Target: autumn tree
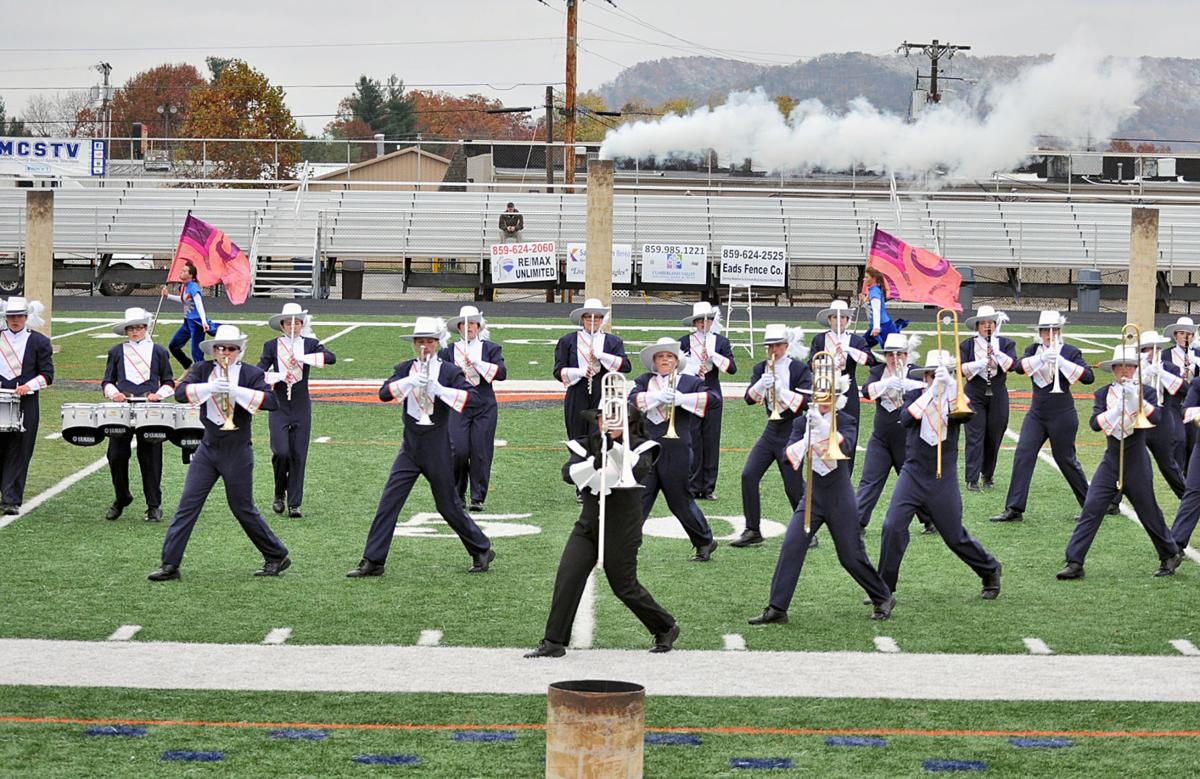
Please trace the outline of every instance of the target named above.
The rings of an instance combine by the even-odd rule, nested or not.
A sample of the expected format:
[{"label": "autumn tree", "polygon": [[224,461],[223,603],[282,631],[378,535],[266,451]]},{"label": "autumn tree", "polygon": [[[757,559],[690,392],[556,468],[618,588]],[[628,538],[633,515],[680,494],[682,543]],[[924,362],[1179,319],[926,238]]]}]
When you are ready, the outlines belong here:
[{"label": "autumn tree", "polygon": [[798,100],[786,95],[781,95],[773,99],[778,109],[785,119],[790,116],[791,112],[798,104]]},{"label": "autumn tree", "polygon": [[89,111],[92,101],[87,91],[71,91],[71,92],[48,94],[36,94],[30,98],[23,113],[23,119],[31,134],[44,137],[82,137],[91,135],[95,132],[94,115]]},{"label": "autumn tree", "polygon": [[500,113],[486,113],[504,107],[502,102],[479,94],[470,94],[459,97],[444,92],[422,91],[411,91],[409,96],[413,103],[417,129],[423,136],[451,140],[472,139],[531,140],[535,127],[528,119],[528,114]]},{"label": "autumn tree", "polygon": [[[190,138],[220,138],[271,139],[286,141],[303,139],[303,134],[285,103],[283,88],[270,84],[266,76],[239,59],[234,59],[227,64],[212,84],[200,86],[192,92],[188,116],[182,134]],[[209,142],[203,151],[214,175],[221,178],[253,179],[290,177],[302,156],[298,143],[267,143]],[[192,160],[198,160],[202,151],[198,144],[189,144],[186,150]]]},{"label": "autumn tree", "polygon": [[1157,145],[1151,142],[1139,142],[1136,146],[1125,140],[1120,139],[1111,141],[1108,150],[1114,152],[1139,154],[1162,153],[1171,152],[1171,147],[1165,144],[1161,145]]},{"label": "autumn tree", "polygon": [[[112,104],[112,135],[119,138],[131,135],[133,122],[146,126],[149,136],[164,138],[185,135],[193,91],[206,83],[192,64],[174,64],[163,64],[136,74],[114,93]],[[114,143],[113,157],[126,157],[129,152],[128,144]],[[176,113],[169,113],[173,106]]]}]

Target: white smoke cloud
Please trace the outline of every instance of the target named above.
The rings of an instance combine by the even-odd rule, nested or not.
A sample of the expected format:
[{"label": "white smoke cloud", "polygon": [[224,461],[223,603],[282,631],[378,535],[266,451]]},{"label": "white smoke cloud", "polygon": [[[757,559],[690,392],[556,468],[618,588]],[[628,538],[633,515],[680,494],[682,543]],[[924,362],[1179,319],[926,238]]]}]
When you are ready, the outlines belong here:
[{"label": "white smoke cloud", "polygon": [[1063,47],[1050,61],[1028,68],[1012,81],[992,87],[984,96],[982,116],[962,101],[929,105],[911,124],[903,117],[881,111],[862,98],[851,101],[845,114],[836,114],[816,99],[800,103],[785,120],[772,100],[761,90],[731,94],[725,104],[712,109],[702,108],[686,116],[670,115],[656,121],[628,124],[607,133],[601,149],[601,157],[694,156],[713,148],[723,160],[752,159],[757,167],[773,171],[791,171],[809,169],[846,170],[859,164],[871,169],[913,175],[944,166],[952,177],[977,178],[1021,164],[1039,135],[1052,135],[1080,147],[1087,141],[1110,138],[1121,122],[1135,113],[1143,87],[1137,61],[1107,59],[1080,39]]}]

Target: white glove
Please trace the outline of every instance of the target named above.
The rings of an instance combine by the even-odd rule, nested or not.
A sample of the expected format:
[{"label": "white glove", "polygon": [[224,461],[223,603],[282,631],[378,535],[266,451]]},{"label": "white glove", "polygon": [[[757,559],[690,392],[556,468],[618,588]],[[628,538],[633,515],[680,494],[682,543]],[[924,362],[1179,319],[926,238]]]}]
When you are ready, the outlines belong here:
[{"label": "white glove", "polygon": [[1188,354],[1189,356],[1189,362],[1191,366],[1196,367],[1200,367],[1200,355],[1198,355],[1194,352],[1189,350]]},{"label": "white glove", "polygon": [[417,372],[409,377],[413,380],[415,386],[424,388],[431,382],[432,376],[432,371],[428,374],[422,370],[418,370]]},{"label": "white glove", "polygon": [[985,358],[969,362],[963,364],[964,374],[979,375],[983,375],[986,371],[987,363],[987,359]]},{"label": "white glove", "polygon": [[1149,384],[1155,381],[1160,371],[1159,365],[1155,363],[1144,364],[1142,366],[1142,374],[1144,383]]},{"label": "white glove", "polygon": [[436,398],[440,396],[444,388],[440,383],[438,376],[438,371],[434,370],[429,374],[427,385],[427,391],[431,396]]},{"label": "white glove", "polygon": [[902,392],[906,389],[905,381],[901,376],[895,376],[887,379],[887,389],[894,391]]},{"label": "white glove", "polygon": [[660,390],[660,404],[670,407],[676,405],[678,399],[678,395],[677,391],[669,387]]},{"label": "white glove", "polygon": [[566,383],[573,383],[586,378],[586,368],[569,368],[562,368],[562,376],[569,381]]},{"label": "white glove", "polygon": [[286,375],[284,372],[276,371],[265,371],[264,376],[265,382],[270,386],[283,381]]},{"label": "white glove", "polygon": [[822,421],[823,417],[817,404],[813,403],[810,403],[807,408],[806,414],[809,426],[811,427],[818,424]]},{"label": "white glove", "polygon": [[763,375],[754,386],[755,392],[760,395],[766,395],[774,383],[774,376],[772,372],[766,372]]},{"label": "white glove", "polygon": [[944,364],[937,367],[935,374],[935,382],[943,386],[949,386],[952,382],[950,371]]},{"label": "white glove", "polygon": [[648,408],[659,406],[664,404],[664,394],[667,390],[648,390],[644,393],[645,403]]},{"label": "white glove", "polygon": [[228,378],[221,378],[209,382],[208,385],[212,393],[221,394],[229,394],[232,390],[233,386]]}]

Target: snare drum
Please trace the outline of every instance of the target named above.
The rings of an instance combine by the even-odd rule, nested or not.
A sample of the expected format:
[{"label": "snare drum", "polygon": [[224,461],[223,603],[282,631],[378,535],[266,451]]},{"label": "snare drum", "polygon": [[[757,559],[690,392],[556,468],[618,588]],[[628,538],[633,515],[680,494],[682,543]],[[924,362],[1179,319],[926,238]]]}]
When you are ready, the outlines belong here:
[{"label": "snare drum", "polygon": [[177,416],[175,407],[158,402],[153,403],[147,402],[135,404],[131,407],[131,424],[139,440],[148,443],[161,443],[167,440],[171,431],[175,429]]},{"label": "snare drum", "polygon": [[93,404],[74,403],[63,405],[61,410],[62,422],[62,438],[71,444],[85,447],[95,445],[104,440],[105,436],[98,426],[96,419],[97,406]]},{"label": "snare drum", "polygon": [[6,390],[0,389],[0,432],[24,432],[22,413],[20,407],[20,399],[13,390]]},{"label": "snare drum", "polygon": [[131,409],[128,403],[103,403],[97,405],[97,424],[103,433],[109,437],[117,437],[127,435],[131,432]]},{"label": "snare drum", "polygon": [[175,413],[175,426],[168,434],[169,440],[174,444],[184,449],[196,449],[200,444],[204,434],[204,428],[201,419],[200,405],[179,404],[172,407]]}]

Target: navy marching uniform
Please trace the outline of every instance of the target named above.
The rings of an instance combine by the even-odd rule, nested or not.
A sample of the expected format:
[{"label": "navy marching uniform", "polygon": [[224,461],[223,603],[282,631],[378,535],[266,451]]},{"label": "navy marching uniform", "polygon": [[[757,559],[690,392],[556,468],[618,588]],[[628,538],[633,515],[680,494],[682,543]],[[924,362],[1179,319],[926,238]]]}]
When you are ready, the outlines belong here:
[{"label": "navy marching uniform", "polygon": [[[719,468],[721,431],[723,412],[723,397],[720,378],[722,374],[735,375],[737,368],[729,339],[723,335],[711,332],[712,324],[718,315],[718,310],[706,302],[694,303],[692,317],[684,317],[684,324],[690,324],[697,329],[680,338],[680,346],[683,353],[689,356],[687,372],[701,373],[710,393],[710,402],[705,415],[696,421],[697,446],[693,449],[690,482],[690,490],[696,498],[714,500]],[[705,323],[703,329],[695,326],[697,322]]]},{"label": "navy marching uniform", "polygon": [[[295,335],[286,335],[265,341],[258,367],[266,371],[277,401],[277,407],[269,413],[270,440],[274,481],[273,511],[280,515],[284,512],[285,496],[288,515],[294,518],[300,517],[312,423],[312,405],[309,389],[310,368],[334,364],[337,357],[316,338],[299,335],[297,330],[307,314],[298,304],[289,303],[284,306],[283,313],[270,318],[269,323],[272,328],[283,331],[285,327],[296,327]],[[298,320],[297,325],[288,325],[289,320]]]},{"label": "navy marching uniform", "polygon": [[[123,321],[112,328],[114,333],[130,338],[126,343],[113,346],[109,351],[102,383],[102,390],[107,400],[123,403],[125,398],[145,398],[154,395],[154,403],[173,396],[175,387],[169,352],[166,348],[151,341],[148,331],[152,318],[143,308],[128,308]],[[115,521],[134,500],[129,485],[129,470],[134,434],[132,429],[127,435],[108,437],[107,457],[114,491],[114,500],[104,519]],[[162,442],[140,440],[137,447],[137,457],[146,506],[145,521],[162,521]],[[137,327],[141,329],[141,339],[134,340]]]},{"label": "navy marching uniform", "polygon": [[969,490],[977,491],[982,476],[982,487],[990,489],[993,485],[999,451],[1008,427],[1010,406],[1006,377],[1016,364],[1016,346],[1014,341],[995,332],[1000,321],[1007,320],[1007,316],[987,305],[979,307],[976,316],[966,319],[965,326],[977,328],[978,334],[960,343],[959,354],[965,382],[964,392],[975,414],[966,422],[965,477]]},{"label": "navy marching uniform", "polygon": [[[693,561],[707,562],[717,545],[709,524],[697,505],[688,484],[694,441],[694,420],[703,418],[712,400],[712,393],[704,381],[695,376],[676,373],[676,388],[671,389],[669,375],[658,374],[654,359],[657,354],[667,353],[673,355],[678,368],[679,346],[673,339],[664,338],[642,350],[642,363],[651,367],[651,371],[640,376],[635,381],[629,400],[642,414],[646,438],[658,442],[659,457],[642,482],[645,488],[642,493],[643,519],[648,517],[661,491],[672,513],[681,524],[696,552]],[[669,427],[668,416],[673,406],[676,439],[665,438]]]},{"label": "navy marching uniform", "polygon": [[[619,433],[606,432],[603,436],[598,429],[587,437],[570,441],[571,457],[563,469],[564,482],[574,483],[570,472],[590,457],[594,466],[587,470],[590,484],[581,485],[582,509],[565,545],[556,574],[551,605],[543,637],[536,649],[526,654],[527,658],[564,656],[578,607],[589,578],[598,560],[599,528],[599,489],[595,476],[602,460],[601,445],[609,450],[622,445]],[[674,617],[655,600],[637,578],[637,560],[642,538],[643,515],[641,494],[644,489],[640,483],[632,487],[610,487],[605,502],[604,574],[614,593],[655,638],[654,654],[670,651],[680,632]],[[632,470],[639,483],[645,481],[657,452],[653,449],[640,455]],[[630,448],[637,449],[644,443],[639,427],[640,415],[629,409]],[[588,413],[594,420],[596,411]]]},{"label": "navy marching uniform", "polygon": [[40,411],[38,391],[52,384],[54,376],[51,341],[45,335],[31,330],[27,326],[30,313],[36,318],[40,311],[40,302],[27,303],[24,297],[13,296],[8,299],[5,311],[8,330],[0,331],[0,388],[14,390],[24,387],[26,391],[18,400],[24,431],[0,432],[0,500],[5,515],[17,515],[23,502],[25,483],[38,435]]},{"label": "navy marching uniform", "polygon": [[[1131,378],[1123,383],[1116,381],[1095,391],[1090,424],[1093,430],[1104,432],[1107,438],[1105,454],[1091,481],[1084,506],[1066,549],[1067,566],[1056,574],[1057,579],[1077,579],[1083,577],[1085,559],[1108,507],[1117,496],[1117,481],[1122,447],[1124,451],[1123,492],[1132,505],[1139,521],[1152,541],[1161,562],[1155,576],[1172,575],[1183,557],[1167,526],[1154,495],[1154,485],[1144,431],[1134,426],[1140,408],[1154,424],[1161,418],[1160,410],[1154,406],[1155,396],[1152,387],[1139,388],[1135,380]],[[1115,370],[1118,363],[1128,368],[1137,364],[1138,356],[1132,348],[1116,346],[1112,360],[1101,365]]]},{"label": "navy marching uniform", "polygon": [[[768,605],[761,615],[749,620],[750,624],[786,623],[788,610],[813,536],[822,525],[827,525],[841,566],[867,594],[875,608],[871,618],[881,620],[888,619],[895,604],[891,591],[869,559],[856,519],[857,509],[847,460],[826,459],[821,454],[829,452],[831,432],[831,414],[828,408],[823,413],[811,406],[799,426],[803,431],[801,439],[786,448],[791,467],[799,470],[811,444],[813,459],[811,524],[808,533],[804,529],[805,498],[801,500],[789,523],[772,579]],[[838,410],[836,446],[848,457],[857,443],[857,424],[851,414]]]},{"label": "navy marching uniform", "polygon": [[[162,553],[162,566],[147,577],[153,581],[180,579],[179,569],[188,541],[207,498],[219,477],[223,480],[229,507],[245,533],[264,558],[264,565],[255,576],[276,576],[291,565],[287,548],[272,531],[256,507],[253,498],[253,472],[254,460],[251,437],[253,415],[264,409],[270,411],[276,407],[276,400],[260,368],[239,361],[247,339],[235,325],[220,325],[214,338],[203,342],[200,347],[206,355],[212,355],[222,346],[237,346],[227,369],[221,369],[215,361],[205,360],[193,363],[175,390],[175,399],[182,403],[200,404],[204,434],[200,445],[190,461],[178,507],[166,532]],[[234,430],[223,430],[226,404],[232,406]]]},{"label": "navy marching uniform", "polygon": [[[380,388],[379,397],[382,402],[400,401],[404,427],[403,442],[384,487],[359,566],[346,574],[351,578],[381,575],[392,543],[398,516],[418,478],[423,475],[429,484],[438,512],[456,533],[473,560],[472,573],[486,572],[495,556],[491,542],[467,513],[454,490],[449,419],[452,413],[461,413],[473,399],[474,391],[457,366],[437,359],[431,347],[425,369],[418,358],[407,360],[395,366],[393,374]],[[442,321],[419,316],[412,338],[434,340],[443,332]],[[427,416],[429,424],[420,424]]]},{"label": "navy marching uniform", "polygon": [[[1094,375],[1079,349],[1069,344],[1048,347],[1045,343],[1039,342],[1027,347],[1015,370],[1031,377],[1033,394],[1030,409],[1023,421],[1013,463],[1005,510],[990,521],[1020,521],[1026,508],[1029,490],[1038,456],[1043,444],[1049,439],[1054,460],[1081,507],[1086,499],[1088,482],[1076,455],[1076,438],[1079,422],[1071,387],[1077,383],[1088,385],[1093,383]],[[1061,330],[1063,321],[1057,312],[1042,312],[1038,331],[1048,331],[1052,340],[1056,330]],[[1061,392],[1053,392],[1056,372]]]},{"label": "navy marching uniform", "polygon": [[[588,332],[583,322],[584,317],[602,319],[609,311],[596,299],[588,299],[583,307],[573,310],[570,318],[582,328],[565,335],[558,340],[555,351],[554,378],[565,386],[564,413],[566,431],[569,439],[585,437],[591,432],[581,412],[599,407],[602,378],[606,372],[629,373],[632,369],[621,339],[611,334],[604,333],[601,328],[602,321],[596,322],[595,332]],[[589,391],[587,374],[589,370],[593,373]]]},{"label": "navy marching uniform", "polygon": [[[748,405],[762,404],[768,417],[764,429],[747,456],[741,475],[741,488],[745,529],[739,538],[731,542],[732,547],[743,547],[762,542],[760,482],[772,463],[776,464],[781,475],[789,507],[793,512],[803,493],[803,477],[787,461],[786,448],[792,439],[793,422],[807,401],[805,393],[811,389],[811,372],[805,362],[787,357],[788,331],[783,325],[768,325],[764,332],[764,344],[770,353],[773,346],[784,345],[775,360],[773,374],[767,371],[767,360],[753,367],[750,384],[743,398]],[[775,405],[781,419],[771,420],[770,397],[775,394]]]},{"label": "navy marching uniform", "polygon": [[[853,416],[857,424],[860,419],[860,406],[857,370],[860,365],[871,367],[878,363],[864,337],[850,332],[848,328],[851,309],[845,301],[833,300],[828,308],[818,313],[817,320],[826,324],[831,329],[813,336],[808,359],[811,368],[813,356],[822,351],[833,353],[843,375],[848,376],[850,381],[845,411]],[[848,466],[849,473],[853,474],[857,453],[852,451]],[[834,318],[846,320],[839,325],[832,322]]]},{"label": "navy marching uniform", "polygon": [[[948,352],[932,350],[926,356],[926,368],[914,368],[912,373],[934,374],[933,381],[923,390],[912,390],[906,394],[900,418],[907,429],[907,455],[893,492],[883,529],[878,570],[894,594],[897,588],[899,569],[909,541],[909,527],[914,513],[923,508],[929,513],[943,541],[982,581],[981,597],[988,600],[996,598],[1000,592],[1001,564],[963,527],[961,494],[957,475],[958,441],[961,422],[949,419],[949,413],[956,391],[953,375],[945,365],[953,365],[953,356]],[[937,458],[939,437],[941,441],[941,478],[937,478]]]},{"label": "navy marching uniform", "polygon": [[1185,396],[1183,379],[1177,366],[1164,360],[1155,360],[1153,353],[1158,342],[1144,343],[1148,339],[1157,339],[1157,333],[1143,333],[1142,356],[1142,378],[1147,387],[1153,387],[1157,405],[1162,413],[1155,418],[1155,427],[1146,431],[1146,446],[1163,478],[1177,498],[1182,498],[1185,492],[1185,481],[1183,469],[1177,460],[1179,447],[1185,439],[1182,420],[1182,402]]},{"label": "navy marching uniform", "polygon": [[[1171,529],[1172,536],[1181,551],[1188,545],[1200,517],[1200,466],[1200,446],[1194,446],[1190,451],[1191,464],[1187,472],[1185,493],[1179,504]],[[1196,420],[1200,417],[1200,377],[1191,381],[1184,402],[1183,423],[1186,428],[1197,428]]]},{"label": "navy marching uniform", "polygon": [[[923,387],[924,383],[908,378],[907,356],[909,347],[907,340],[901,333],[889,334],[885,342],[885,351],[895,351],[898,365],[894,370],[884,362],[870,368],[868,381],[863,386],[863,396],[875,402],[875,409],[872,433],[868,442],[855,498],[858,523],[863,532],[868,525],[891,472],[899,474],[906,456],[907,441],[906,428],[902,425],[900,416],[905,392]],[[928,532],[933,533],[932,519],[923,508],[918,510],[918,517]],[[904,351],[896,351],[898,345],[903,345]]]},{"label": "navy marching uniform", "polygon": [[[1177,322],[1164,328],[1163,335],[1173,340],[1172,348],[1163,352],[1163,361],[1171,363],[1178,367],[1186,385],[1200,375],[1200,351],[1193,347],[1196,326],[1190,317],[1180,317]],[[1198,439],[1196,426],[1182,424],[1182,409],[1179,409],[1183,438],[1176,443],[1175,454],[1176,460],[1185,477],[1190,471],[1190,460],[1192,451]]]},{"label": "navy marching uniform", "polygon": [[462,306],[459,317],[449,320],[448,329],[465,333],[473,322],[481,328],[479,337],[468,339],[465,334],[459,341],[440,350],[438,355],[441,360],[451,362],[460,368],[469,384],[474,387],[474,401],[459,414],[452,415],[450,421],[454,480],[457,495],[465,502],[469,488],[470,511],[482,511],[488,493],[498,417],[498,405],[493,384],[508,377],[501,346],[487,339],[481,329],[487,326],[479,310],[473,306]]}]

